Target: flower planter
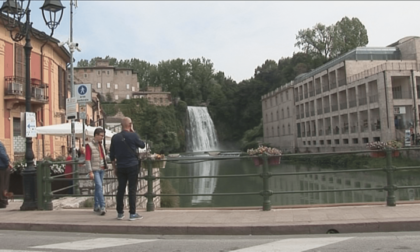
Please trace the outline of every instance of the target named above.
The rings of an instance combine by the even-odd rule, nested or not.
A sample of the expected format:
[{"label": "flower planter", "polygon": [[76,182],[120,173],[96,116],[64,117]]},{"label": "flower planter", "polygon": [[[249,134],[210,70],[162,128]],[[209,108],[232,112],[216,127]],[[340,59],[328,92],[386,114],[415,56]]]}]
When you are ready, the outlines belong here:
[{"label": "flower planter", "polygon": [[259,157],[253,157],[252,159],[254,163],[255,166],[263,165],[263,159]]},{"label": "flower planter", "polygon": [[[279,165],[280,163],[281,157],[277,157],[277,156],[272,157],[268,156],[268,165]],[[264,164],[263,158],[261,157],[254,157],[252,158],[255,166],[259,166]]]},{"label": "flower planter", "polygon": [[[371,157],[377,158],[380,157],[386,157],[386,153],[385,151],[381,151],[379,152],[372,152],[370,153]],[[393,152],[392,150],[392,157],[399,157],[400,154],[398,150],[394,150]]]},{"label": "flower planter", "polygon": [[280,163],[280,161],[281,157],[268,157],[268,164],[271,165],[279,165]]}]

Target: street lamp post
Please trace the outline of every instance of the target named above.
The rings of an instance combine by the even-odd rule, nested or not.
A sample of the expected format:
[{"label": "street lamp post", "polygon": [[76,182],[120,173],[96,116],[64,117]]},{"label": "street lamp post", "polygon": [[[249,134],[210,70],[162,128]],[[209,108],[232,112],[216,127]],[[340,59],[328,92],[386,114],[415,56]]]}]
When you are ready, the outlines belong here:
[{"label": "street lamp post", "polygon": [[[23,8],[26,0],[6,0],[0,9],[0,11],[3,15],[2,19],[5,27],[10,33],[11,38],[17,43],[25,38],[26,42],[24,46],[25,58],[25,112],[31,112],[30,64],[30,56],[32,49],[31,40],[32,28],[32,24],[30,20],[30,0],[27,1],[26,8]],[[32,148],[32,137],[26,137],[26,142],[25,159],[27,163],[27,167],[22,171],[24,200],[20,210],[33,210],[37,209],[36,193],[36,171],[34,165],[34,154]],[[44,20],[46,24],[51,30],[51,34],[48,38],[52,36],[54,30],[59,24],[63,15],[64,6],[62,5],[60,0],[46,0],[41,8]],[[21,22],[22,18],[26,17],[25,23]],[[50,18],[46,19],[46,11],[49,17]],[[57,14],[59,14],[59,19],[57,22]]]}]

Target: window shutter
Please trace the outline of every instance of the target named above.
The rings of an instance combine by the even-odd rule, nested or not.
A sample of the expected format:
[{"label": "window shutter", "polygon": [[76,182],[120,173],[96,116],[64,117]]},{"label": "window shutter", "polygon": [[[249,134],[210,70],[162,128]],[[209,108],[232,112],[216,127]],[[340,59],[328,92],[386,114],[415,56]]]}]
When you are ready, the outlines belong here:
[{"label": "window shutter", "polygon": [[20,44],[15,44],[15,76],[18,77],[25,78],[25,62],[24,58],[25,58],[24,54],[24,50],[23,46],[19,45]]}]

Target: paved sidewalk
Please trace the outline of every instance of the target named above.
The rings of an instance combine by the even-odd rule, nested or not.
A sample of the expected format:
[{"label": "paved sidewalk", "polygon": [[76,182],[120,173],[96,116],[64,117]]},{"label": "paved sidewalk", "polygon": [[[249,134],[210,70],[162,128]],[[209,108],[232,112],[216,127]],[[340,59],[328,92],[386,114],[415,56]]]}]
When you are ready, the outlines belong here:
[{"label": "paved sidewalk", "polygon": [[19,211],[22,201],[10,202],[7,209],[0,209],[0,229],[15,230],[57,231],[78,232],[109,233],[149,234],[210,235],[270,235],[293,234],[317,234],[326,233],[330,230],[335,230],[341,233],[368,232],[413,231],[420,231],[420,206],[418,202],[410,204],[400,204],[395,207],[387,207],[383,205],[344,206],[283,209],[274,209],[270,211],[262,211],[258,209],[233,209],[213,210],[203,209],[199,210],[191,209],[157,210],[149,213],[139,208],[139,213],[144,219],[133,221],[128,221],[128,211],[124,220],[116,220],[116,210],[110,208],[105,216],[99,216],[90,209],[58,209],[51,211]]}]

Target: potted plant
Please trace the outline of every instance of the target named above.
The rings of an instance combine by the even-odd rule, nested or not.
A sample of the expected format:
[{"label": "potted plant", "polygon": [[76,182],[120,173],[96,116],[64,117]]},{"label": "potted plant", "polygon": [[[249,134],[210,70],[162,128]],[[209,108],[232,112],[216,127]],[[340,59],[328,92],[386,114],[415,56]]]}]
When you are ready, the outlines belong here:
[{"label": "potted plant", "polygon": [[163,154],[152,154],[151,157],[152,160],[156,160],[153,163],[154,166],[152,167],[161,168],[165,168],[166,164],[165,155]]},{"label": "potted plant", "polygon": [[13,162],[11,173],[14,174],[16,174],[20,176],[24,168],[25,169],[27,165],[27,164],[25,159],[21,159],[23,160],[18,160]]},{"label": "potted plant", "polygon": [[251,156],[256,156],[254,157],[253,157],[253,161],[256,166],[263,165],[263,161],[262,156],[264,154],[268,156],[268,164],[271,165],[276,165],[280,164],[280,161],[282,153],[281,150],[274,148],[261,145],[258,148],[254,149],[248,149],[246,153]]},{"label": "potted plant", "polygon": [[[152,160],[152,167],[157,168],[165,168],[166,164],[166,159],[164,154],[156,154],[158,153],[151,154],[151,150],[148,148],[147,150],[140,153],[139,155],[142,162],[145,160],[149,159]],[[143,167],[146,168],[148,167]]]},{"label": "potted plant", "polygon": [[[371,152],[371,156],[374,157],[385,157],[386,155],[385,151],[384,150],[388,149],[392,150],[392,155],[393,157],[397,157],[399,156],[399,152],[398,149],[399,149],[403,146],[401,142],[394,140],[386,142],[384,142],[379,141],[368,143],[367,143],[366,147],[371,150],[376,150],[373,152]],[[378,150],[382,150],[383,151],[378,151]]]}]

